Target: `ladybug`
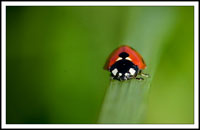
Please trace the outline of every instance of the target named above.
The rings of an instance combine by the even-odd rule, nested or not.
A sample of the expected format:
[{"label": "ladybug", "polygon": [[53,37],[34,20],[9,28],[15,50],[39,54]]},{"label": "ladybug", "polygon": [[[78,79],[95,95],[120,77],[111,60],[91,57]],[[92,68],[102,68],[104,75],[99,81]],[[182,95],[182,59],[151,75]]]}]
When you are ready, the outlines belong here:
[{"label": "ladybug", "polygon": [[108,70],[112,73],[111,74],[112,79],[115,79],[120,81],[127,80],[134,78],[138,80],[145,80],[141,77],[137,77],[138,75],[147,77],[150,75],[142,73],[142,70],[146,68],[146,65],[141,55],[135,50],[129,46],[125,45],[123,45],[113,51],[109,57],[104,67],[104,69]]}]

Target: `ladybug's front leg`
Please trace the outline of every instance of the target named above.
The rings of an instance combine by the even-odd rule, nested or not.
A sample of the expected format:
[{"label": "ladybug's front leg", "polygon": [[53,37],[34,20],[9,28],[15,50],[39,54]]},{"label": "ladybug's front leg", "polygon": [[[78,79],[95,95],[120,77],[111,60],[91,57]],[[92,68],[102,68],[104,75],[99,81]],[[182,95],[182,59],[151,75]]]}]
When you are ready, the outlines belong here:
[{"label": "ladybug's front leg", "polygon": [[[149,74],[147,74],[140,72],[142,73],[137,74],[142,76],[145,77],[149,77]],[[144,78],[140,77],[139,78],[135,78],[135,79],[140,80],[144,80]]]},{"label": "ladybug's front leg", "polygon": [[137,72],[134,78],[137,80],[141,80],[140,81],[145,79],[141,77],[136,77],[139,75],[141,75],[141,70],[140,70],[138,71]]},{"label": "ladybug's front leg", "polygon": [[138,78],[134,78],[137,80],[141,80],[140,81],[145,79],[141,77]]},{"label": "ladybug's front leg", "polygon": [[141,73],[140,75],[144,77],[150,77],[149,74]]},{"label": "ladybug's front leg", "polygon": [[140,69],[138,74],[144,77],[150,77],[150,75],[148,74],[143,73],[142,70],[141,71]]}]

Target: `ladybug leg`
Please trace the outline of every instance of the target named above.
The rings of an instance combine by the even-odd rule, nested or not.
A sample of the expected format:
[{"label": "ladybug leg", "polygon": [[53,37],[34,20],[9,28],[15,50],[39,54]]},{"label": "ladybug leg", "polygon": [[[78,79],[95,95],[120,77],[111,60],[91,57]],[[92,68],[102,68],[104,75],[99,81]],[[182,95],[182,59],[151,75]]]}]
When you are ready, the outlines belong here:
[{"label": "ladybug leg", "polygon": [[143,70],[141,70],[140,69],[138,74],[144,77],[150,77],[149,74],[146,74],[141,71]]},{"label": "ladybug leg", "polygon": [[140,77],[139,78],[135,78],[136,80],[140,80],[140,81],[145,79]]},{"label": "ladybug leg", "polygon": [[141,73],[140,75],[144,77],[150,77],[149,74]]},{"label": "ladybug leg", "polygon": [[135,76],[134,76],[136,80],[142,81],[143,80],[145,79],[141,77],[138,77],[136,76],[141,74],[141,70],[140,70],[138,71],[137,72]]}]

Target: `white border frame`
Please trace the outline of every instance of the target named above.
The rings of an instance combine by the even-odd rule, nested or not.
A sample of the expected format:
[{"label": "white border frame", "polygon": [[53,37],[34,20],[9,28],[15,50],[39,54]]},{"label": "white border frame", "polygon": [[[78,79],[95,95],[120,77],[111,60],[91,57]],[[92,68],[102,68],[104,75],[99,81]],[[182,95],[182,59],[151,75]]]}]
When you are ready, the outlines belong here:
[{"label": "white border frame", "polygon": [[[61,128],[59,129],[66,128],[119,128],[117,129],[124,128],[198,128],[199,126],[199,97],[198,89],[199,84],[198,79],[199,79],[198,74],[199,70],[198,65],[199,67],[199,54],[198,56],[199,50],[198,51],[199,45],[198,46],[199,41],[199,16],[199,9],[198,2],[174,2],[176,1],[170,2],[117,2],[112,2],[108,1],[110,2],[2,2],[1,9],[2,14],[1,15],[1,19],[2,23],[1,28],[2,28],[1,32],[2,46],[2,66],[1,70],[2,74],[2,93],[1,91],[2,96],[1,100],[2,100],[1,118],[1,122],[2,128],[51,128],[49,129],[56,128]],[[195,84],[194,91],[194,124],[47,124],[6,124],[6,6],[194,6],[194,55],[195,53],[194,60],[194,82],[195,80],[194,86]]]}]

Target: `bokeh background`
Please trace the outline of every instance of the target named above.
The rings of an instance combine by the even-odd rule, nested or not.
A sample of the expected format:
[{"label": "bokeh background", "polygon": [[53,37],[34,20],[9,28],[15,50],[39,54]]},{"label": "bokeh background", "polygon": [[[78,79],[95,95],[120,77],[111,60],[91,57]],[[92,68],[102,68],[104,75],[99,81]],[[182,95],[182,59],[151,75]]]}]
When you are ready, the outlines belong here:
[{"label": "bokeh background", "polygon": [[[22,7],[7,6],[6,9],[6,123],[11,124],[40,124],[47,123],[62,124],[87,123],[92,124],[97,122],[106,89],[109,85],[109,72],[103,70],[104,64],[110,52],[120,45],[125,44],[130,45],[141,53],[148,64],[154,67],[152,74],[153,78],[148,98],[147,113],[145,121],[140,123],[185,124],[194,123],[194,101],[193,94],[194,86],[193,82],[194,80],[194,33],[194,8],[189,6],[184,7],[108,7]],[[147,57],[148,52],[152,53],[157,52],[156,57]],[[156,58],[158,60],[150,60]]]}]

